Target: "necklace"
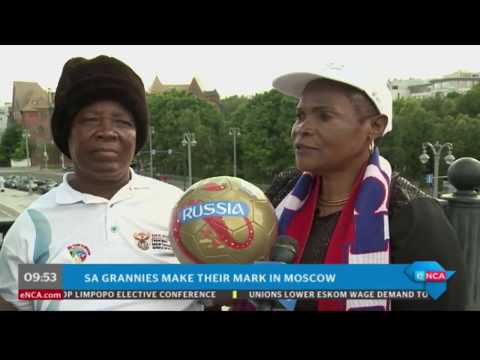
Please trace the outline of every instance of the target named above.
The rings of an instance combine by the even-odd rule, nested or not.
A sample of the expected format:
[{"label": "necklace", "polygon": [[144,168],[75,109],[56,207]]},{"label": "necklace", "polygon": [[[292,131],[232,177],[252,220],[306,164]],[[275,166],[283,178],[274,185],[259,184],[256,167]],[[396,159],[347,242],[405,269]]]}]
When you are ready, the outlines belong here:
[{"label": "necklace", "polygon": [[318,200],[318,204],[319,206],[332,207],[345,205],[348,201],[349,198],[347,196],[347,198],[340,200],[326,200],[319,198]]},{"label": "necklace", "polygon": [[318,201],[317,205],[318,213],[318,217],[326,216],[334,212],[329,211],[328,208],[339,208],[343,207],[348,201],[349,199],[347,196],[347,198],[340,200],[326,200],[319,198]]}]

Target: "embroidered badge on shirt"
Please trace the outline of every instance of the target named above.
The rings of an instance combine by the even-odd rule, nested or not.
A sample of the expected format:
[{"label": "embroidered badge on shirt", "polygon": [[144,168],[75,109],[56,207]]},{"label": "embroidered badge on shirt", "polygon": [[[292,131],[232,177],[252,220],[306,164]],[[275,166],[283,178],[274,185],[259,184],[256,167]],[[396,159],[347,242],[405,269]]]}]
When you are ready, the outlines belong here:
[{"label": "embroidered badge on shirt", "polygon": [[84,262],[89,255],[91,255],[91,253],[89,249],[86,245],[80,244],[73,244],[68,246],[68,250],[70,255],[74,261],[76,263],[80,263]]},{"label": "embroidered badge on shirt", "polygon": [[133,235],[134,238],[137,242],[138,247],[143,250],[145,251],[149,249],[150,245],[150,238],[151,236],[149,232],[135,232]]}]

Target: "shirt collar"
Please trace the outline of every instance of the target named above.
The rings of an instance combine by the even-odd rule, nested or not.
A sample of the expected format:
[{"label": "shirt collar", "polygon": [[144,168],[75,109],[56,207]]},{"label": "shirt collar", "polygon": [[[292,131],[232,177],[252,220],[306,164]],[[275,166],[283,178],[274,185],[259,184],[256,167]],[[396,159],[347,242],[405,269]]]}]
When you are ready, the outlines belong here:
[{"label": "shirt collar", "polygon": [[110,200],[90,194],[80,192],[71,187],[68,182],[68,178],[73,172],[64,173],[62,184],[57,188],[56,197],[56,203],[62,205],[73,204],[79,202],[83,202],[86,204],[108,203],[113,204],[129,198],[133,195],[134,190],[149,188],[147,184],[140,184],[140,178],[130,167],[130,181],[115,194]]}]

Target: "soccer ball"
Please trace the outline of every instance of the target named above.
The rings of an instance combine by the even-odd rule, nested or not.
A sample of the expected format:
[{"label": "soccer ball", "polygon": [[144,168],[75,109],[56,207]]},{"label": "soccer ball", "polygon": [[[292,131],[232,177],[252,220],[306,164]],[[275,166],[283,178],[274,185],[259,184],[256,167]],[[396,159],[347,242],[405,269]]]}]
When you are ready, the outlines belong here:
[{"label": "soccer ball", "polygon": [[251,263],[257,261],[268,260],[272,246],[277,239],[278,225],[274,209],[265,194],[256,186],[240,178],[222,176],[202,180],[191,186],[177,203],[172,215],[170,226],[170,237],[173,249],[180,262],[185,263]]}]

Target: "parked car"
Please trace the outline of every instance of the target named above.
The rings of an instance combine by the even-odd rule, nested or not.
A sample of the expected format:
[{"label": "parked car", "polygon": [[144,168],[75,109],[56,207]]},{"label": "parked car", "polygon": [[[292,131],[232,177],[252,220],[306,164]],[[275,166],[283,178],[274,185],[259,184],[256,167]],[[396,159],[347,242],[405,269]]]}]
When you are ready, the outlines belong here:
[{"label": "parked car", "polygon": [[43,185],[47,184],[48,180],[42,179],[35,179],[34,181],[37,185],[39,187]]},{"label": "parked car", "polygon": [[17,175],[15,175],[11,177],[11,182],[12,186],[11,187],[15,189],[18,189],[18,185],[19,185],[21,181],[21,177]]},{"label": "parked car", "polygon": [[58,185],[58,183],[54,181],[48,180],[45,184],[41,185],[37,188],[37,192],[41,194],[47,193],[49,191]]},{"label": "parked car", "polygon": [[34,191],[37,189],[38,185],[34,182],[34,178],[29,177],[25,176],[22,176],[20,179],[19,183],[17,186],[18,189],[24,191],[30,191],[30,186],[31,188],[31,190]]},{"label": "parked car", "polygon": [[13,176],[8,176],[7,178],[6,176],[5,187],[8,188],[15,189],[17,186],[16,178]]}]

